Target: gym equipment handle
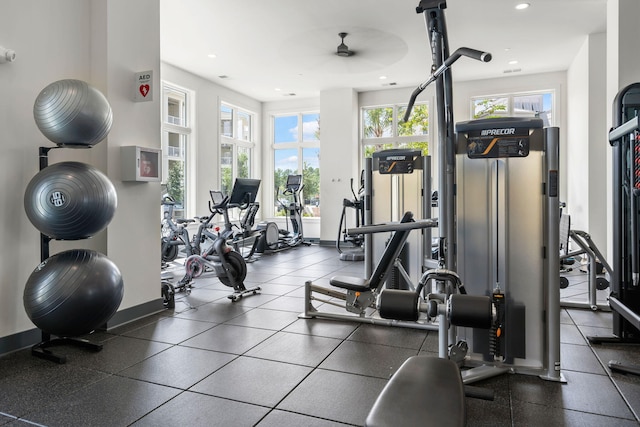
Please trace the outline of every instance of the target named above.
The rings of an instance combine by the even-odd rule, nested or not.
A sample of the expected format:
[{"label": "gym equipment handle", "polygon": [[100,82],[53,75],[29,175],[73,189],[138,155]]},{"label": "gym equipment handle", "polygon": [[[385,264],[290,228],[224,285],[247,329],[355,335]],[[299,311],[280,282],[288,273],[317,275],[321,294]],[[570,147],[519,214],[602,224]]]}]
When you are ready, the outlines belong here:
[{"label": "gym equipment handle", "polygon": [[410,98],[403,120],[405,123],[409,120],[416,98],[427,86],[433,82],[456,61],[462,56],[467,56],[467,57],[485,62],[489,62],[493,57],[490,53],[481,51],[474,49],[463,47],[458,49],[445,60],[444,63],[433,72],[429,79],[419,85],[413,92]]}]

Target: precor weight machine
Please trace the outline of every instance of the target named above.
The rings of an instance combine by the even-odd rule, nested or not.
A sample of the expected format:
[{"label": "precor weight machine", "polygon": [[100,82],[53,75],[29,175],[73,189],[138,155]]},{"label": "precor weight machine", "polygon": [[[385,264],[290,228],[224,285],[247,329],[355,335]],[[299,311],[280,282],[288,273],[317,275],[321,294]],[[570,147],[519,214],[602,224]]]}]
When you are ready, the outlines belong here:
[{"label": "precor weight machine", "polygon": [[[373,153],[372,158],[365,158],[364,195],[365,202],[364,211],[364,224],[369,225],[400,221],[403,214],[408,211],[412,212],[416,218],[431,219],[431,157],[422,155],[421,150],[405,149],[391,149]],[[417,283],[431,257],[431,228],[424,228],[411,234],[400,254],[386,286],[395,289],[407,289],[411,287],[410,283]],[[365,234],[364,244],[365,252],[365,277],[370,275],[376,262],[383,253],[388,237],[387,233],[377,233],[373,234]]]},{"label": "precor weight machine", "polygon": [[560,336],[559,275],[558,128],[543,128],[541,119],[483,120],[459,123],[453,133],[452,81],[449,68],[461,55],[485,61],[490,60],[490,54],[462,47],[449,56],[444,16],[445,0],[422,0],[418,9],[424,15],[431,44],[434,63],[432,75],[412,93],[405,117],[407,121],[417,96],[432,82],[436,83],[438,130],[438,170],[440,263],[439,270],[447,270],[458,274],[469,295],[491,296],[496,312],[496,322],[488,331],[469,328],[450,329],[450,333],[460,345],[451,347],[448,355],[473,368],[463,371],[463,380],[468,383],[509,371],[538,375],[546,380],[565,381],[560,372]]}]

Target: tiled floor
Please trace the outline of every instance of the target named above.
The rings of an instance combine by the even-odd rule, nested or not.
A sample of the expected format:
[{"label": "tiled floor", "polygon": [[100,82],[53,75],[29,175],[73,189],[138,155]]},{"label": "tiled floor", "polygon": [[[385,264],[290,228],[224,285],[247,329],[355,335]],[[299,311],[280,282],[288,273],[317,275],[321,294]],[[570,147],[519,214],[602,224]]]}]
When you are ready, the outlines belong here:
[{"label": "tiled floor", "polygon": [[[68,363],[61,365],[35,358],[26,349],[0,358],[0,425],[95,426],[320,426],[363,425],[371,405],[392,374],[406,358],[421,353],[437,355],[437,337],[435,332],[323,320],[305,320],[297,318],[303,307],[303,283],[310,279],[325,286],[334,273],[362,276],[362,263],[340,262],[334,248],[311,246],[271,255],[249,265],[248,283],[262,285],[262,293],[233,303],[226,297],[230,291],[213,278],[202,276],[189,296],[179,293],[175,308],[110,331],[93,334],[90,339],[104,343],[103,351],[92,353],[71,347],[59,347],[54,351],[68,355]],[[544,381],[531,375],[502,375],[475,384],[495,391],[495,401],[467,399],[467,417],[469,426],[637,426],[640,409],[640,377],[611,373],[605,365],[611,358],[640,364],[640,347],[615,345],[590,347],[584,336],[611,333],[611,313],[563,308],[561,317],[562,367],[567,384]],[[587,277],[576,271],[571,278],[570,294],[577,296]],[[429,400],[428,390],[424,395],[425,406]]]}]

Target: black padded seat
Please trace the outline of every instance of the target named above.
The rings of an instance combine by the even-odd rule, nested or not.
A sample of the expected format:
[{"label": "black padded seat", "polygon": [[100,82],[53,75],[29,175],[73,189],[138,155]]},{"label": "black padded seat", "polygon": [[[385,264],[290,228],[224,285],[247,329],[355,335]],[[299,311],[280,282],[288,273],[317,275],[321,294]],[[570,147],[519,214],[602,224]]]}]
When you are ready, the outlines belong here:
[{"label": "black padded seat", "polygon": [[368,415],[365,423],[365,427],[425,427],[429,426],[440,427],[458,427],[466,425],[465,392],[460,372],[456,363],[450,360],[429,356],[413,356],[406,360],[389,381],[378,397]]},{"label": "black padded seat", "polygon": [[337,287],[358,292],[364,292],[370,290],[369,284],[370,284],[369,280],[361,278],[349,276],[335,276],[330,279],[330,285]]},{"label": "black padded seat", "polygon": [[[399,255],[408,237],[410,230],[402,230],[393,232],[393,236],[385,248],[382,255],[369,279],[363,279],[358,277],[344,276],[335,276],[330,278],[330,284],[333,286],[357,292],[363,292],[373,290],[377,290],[385,282],[394,266],[394,261]],[[400,223],[414,222],[412,212],[408,211],[403,216]]]}]

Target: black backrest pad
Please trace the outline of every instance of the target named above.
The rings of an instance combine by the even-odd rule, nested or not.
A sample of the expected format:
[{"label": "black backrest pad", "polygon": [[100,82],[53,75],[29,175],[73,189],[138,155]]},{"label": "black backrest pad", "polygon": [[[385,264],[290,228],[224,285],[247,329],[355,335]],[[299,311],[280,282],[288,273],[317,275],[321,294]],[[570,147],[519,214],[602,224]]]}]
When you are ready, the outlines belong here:
[{"label": "black backrest pad", "polygon": [[[387,245],[383,253],[374,270],[369,283],[369,288],[373,290],[379,288],[387,279],[393,267],[394,261],[399,255],[406,241],[411,230],[403,230],[394,232],[393,236]],[[414,222],[413,213],[408,211],[404,215],[400,222],[403,223]]]}]

